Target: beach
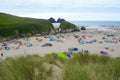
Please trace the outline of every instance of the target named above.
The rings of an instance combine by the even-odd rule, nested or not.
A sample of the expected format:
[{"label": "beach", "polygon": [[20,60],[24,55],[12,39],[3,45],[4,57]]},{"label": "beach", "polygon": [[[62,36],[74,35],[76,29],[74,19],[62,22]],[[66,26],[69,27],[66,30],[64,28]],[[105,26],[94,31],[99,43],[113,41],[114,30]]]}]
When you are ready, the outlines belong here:
[{"label": "beach", "polygon": [[[43,36],[39,36],[35,37],[35,36],[27,38],[15,39],[8,42],[3,42],[8,45],[2,45],[4,44],[2,43],[0,43],[1,47],[0,53],[3,53],[3,56],[0,58],[14,57],[22,55],[28,55],[37,54],[41,56],[43,56],[47,54],[49,52],[56,52],[54,53],[63,52],[69,52],[68,48],[76,48],[79,50],[77,51],[72,51],[75,52],[81,52],[85,50],[88,50],[90,54],[94,54],[102,55],[104,54],[101,54],[101,51],[108,53],[105,55],[108,55],[112,57],[120,57],[120,35],[119,33],[120,29],[113,28],[115,29],[109,28],[110,29],[117,31],[116,33],[113,33],[109,31],[108,32],[106,31],[98,30],[95,28],[89,28],[85,31],[74,32],[68,33],[60,33],[56,35]],[[46,45],[46,43],[52,44],[50,45]],[[45,45],[44,47],[41,45]],[[6,46],[6,50],[5,48]]]}]

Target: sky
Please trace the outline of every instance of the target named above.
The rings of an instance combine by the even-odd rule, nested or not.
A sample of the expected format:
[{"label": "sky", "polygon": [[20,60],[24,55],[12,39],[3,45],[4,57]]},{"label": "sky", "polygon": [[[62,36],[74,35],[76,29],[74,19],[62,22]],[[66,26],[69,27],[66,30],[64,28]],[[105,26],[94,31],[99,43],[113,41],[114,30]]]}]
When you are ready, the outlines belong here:
[{"label": "sky", "polygon": [[38,18],[47,19],[51,17],[56,18],[54,19],[63,18],[70,21],[79,21],[77,20],[84,21],[120,21],[120,0],[0,0],[0,12],[5,13],[11,14],[19,16],[26,17]]}]

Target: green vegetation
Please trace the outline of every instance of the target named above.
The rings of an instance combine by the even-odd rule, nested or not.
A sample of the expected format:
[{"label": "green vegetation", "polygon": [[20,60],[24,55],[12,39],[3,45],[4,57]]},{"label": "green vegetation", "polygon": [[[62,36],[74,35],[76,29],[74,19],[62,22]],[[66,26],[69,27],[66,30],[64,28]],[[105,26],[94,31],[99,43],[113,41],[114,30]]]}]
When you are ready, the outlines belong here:
[{"label": "green vegetation", "polygon": [[22,34],[34,33],[49,34],[54,28],[53,26],[48,20],[40,19],[27,18],[19,17],[7,14],[1,13],[0,14],[0,36],[3,37],[16,36],[20,36]]},{"label": "green vegetation", "polygon": [[[92,55],[88,54],[84,54],[80,52],[76,54],[72,54],[72,57],[68,59],[69,58],[63,59],[59,57],[55,53],[49,54],[43,57],[41,57],[37,55],[30,55],[13,58],[8,58],[5,60],[0,62],[0,80],[120,80],[120,58],[112,58],[108,56]],[[62,53],[65,54],[67,53]]]},{"label": "green vegetation", "polygon": [[60,25],[61,32],[69,32],[74,31],[74,30],[77,26],[69,22],[65,21],[63,21]]},{"label": "green vegetation", "polygon": [[39,56],[35,55],[32,56],[28,56],[24,57],[24,56],[14,59],[10,58],[6,59],[5,61],[1,63],[0,78],[0,80],[47,80],[47,79],[51,74],[52,72],[50,67],[48,70],[44,68],[42,61],[42,60]]},{"label": "green vegetation", "polygon": [[23,18],[11,15],[10,14],[0,13],[0,24],[11,24],[20,22],[25,20],[25,18]]},{"label": "green vegetation", "polygon": [[24,36],[28,36],[28,34],[31,35],[38,33],[42,34],[42,35],[46,34],[50,34],[52,31],[52,33],[56,32],[54,30],[54,28],[52,24],[53,22],[58,22],[61,23],[60,26],[61,31],[59,32],[68,32],[75,31],[77,27],[75,27],[77,26],[73,24],[69,22],[68,22],[63,19],[58,18],[58,20],[56,21],[55,20],[54,18],[51,18],[47,20],[43,19],[38,19],[30,18],[20,17],[8,14],[2,13],[0,13],[0,37],[20,37],[24,35]]}]

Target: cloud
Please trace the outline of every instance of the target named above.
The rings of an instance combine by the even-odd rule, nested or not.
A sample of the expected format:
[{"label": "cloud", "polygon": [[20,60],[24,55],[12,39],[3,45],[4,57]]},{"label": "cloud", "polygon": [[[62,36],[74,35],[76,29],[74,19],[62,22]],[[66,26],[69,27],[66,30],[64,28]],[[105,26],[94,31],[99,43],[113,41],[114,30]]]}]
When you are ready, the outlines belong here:
[{"label": "cloud", "polygon": [[60,18],[58,17],[63,18],[69,21],[74,20],[72,21],[77,20],[91,20],[96,21],[94,20],[108,21],[119,21],[119,17],[120,17],[119,13],[113,14],[115,13],[108,13],[110,14],[104,13],[92,13],[94,12],[87,13],[81,12],[83,13],[76,13],[70,12],[72,13],[68,12],[70,13],[66,12],[61,12],[57,13],[59,12],[54,13],[50,12],[51,13],[34,13],[30,14],[32,13],[26,14],[18,14],[18,16],[27,17],[40,18],[47,19],[51,17],[55,18],[56,19]]},{"label": "cloud", "polygon": [[38,17],[47,18],[53,16],[56,18],[60,16],[60,17],[64,17],[68,19],[78,19],[79,16],[79,19],[94,19],[91,17],[95,17],[95,19],[102,19],[102,18],[107,20],[108,19],[112,20],[108,17],[112,16],[113,17],[114,15],[114,21],[116,17],[116,20],[118,20],[118,16],[115,16],[119,14],[120,14],[120,0],[2,0],[4,1],[0,1],[0,3],[3,3],[0,6],[0,11],[9,13],[17,15],[27,16],[30,15],[32,17]]},{"label": "cloud", "polygon": [[10,4],[15,5],[35,5],[33,6],[38,5],[43,5],[47,7],[48,6],[52,6],[56,7],[57,6],[66,7],[70,8],[68,7],[120,7],[119,4],[120,6],[120,1],[118,0],[3,0],[2,3],[5,4],[10,3],[9,6]]}]

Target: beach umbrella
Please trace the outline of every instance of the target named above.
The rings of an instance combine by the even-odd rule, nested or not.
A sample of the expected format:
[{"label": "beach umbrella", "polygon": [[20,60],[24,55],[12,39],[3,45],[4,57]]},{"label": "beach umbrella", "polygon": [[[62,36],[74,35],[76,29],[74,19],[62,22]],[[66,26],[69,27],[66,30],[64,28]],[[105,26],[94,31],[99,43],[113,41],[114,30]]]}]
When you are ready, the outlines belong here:
[{"label": "beach umbrella", "polygon": [[59,51],[57,55],[59,58],[66,59],[66,55],[64,53],[60,52]]}]

